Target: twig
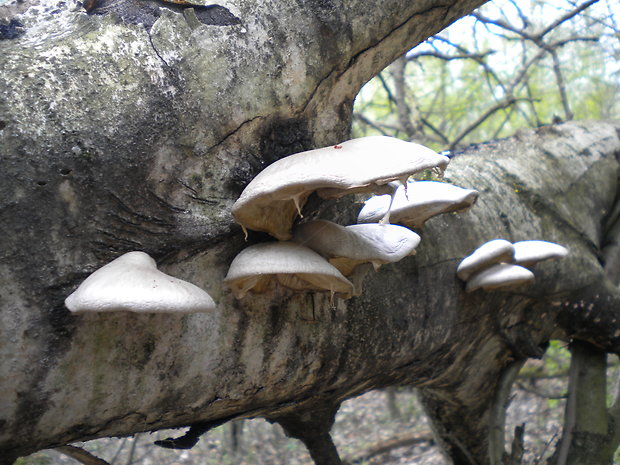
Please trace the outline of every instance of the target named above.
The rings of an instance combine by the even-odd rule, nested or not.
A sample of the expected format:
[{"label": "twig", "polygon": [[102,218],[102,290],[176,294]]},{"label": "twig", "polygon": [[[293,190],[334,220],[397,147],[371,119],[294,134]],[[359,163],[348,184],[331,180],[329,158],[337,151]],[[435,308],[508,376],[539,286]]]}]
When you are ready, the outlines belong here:
[{"label": "twig", "polygon": [[[489,443],[489,454],[491,465],[502,465],[504,454],[506,411],[510,402],[510,394],[513,384],[526,360],[524,359],[515,362],[508,366],[502,373],[497,386],[490,413],[488,441]],[[515,432],[515,441],[517,440],[516,431]]]},{"label": "twig", "polygon": [[55,448],[55,450],[67,456],[72,458],[85,465],[111,465],[104,460],[97,457],[84,449],[74,446],[66,445]]},{"label": "twig", "polygon": [[387,440],[381,441],[350,457],[343,460],[343,465],[351,465],[365,461],[373,457],[390,452],[391,451],[403,447],[410,447],[422,443],[434,444],[434,440],[432,434],[429,432],[424,432],[422,433],[404,434]]},{"label": "twig", "polygon": [[576,8],[568,12],[564,15],[558,18],[539,34],[540,38],[542,38],[558,26],[569,19],[577,15],[595,3],[596,3],[600,0],[590,0]]},{"label": "twig", "polygon": [[522,98],[507,97],[491,107],[476,120],[463,130],[458,136],[454,138],[450,145],[450,150],[454,150],[463,139],[471,132],[481,125],[492,115],[496,112],[504,109],[513,105],[519,101],[524,101],[528,99]]},{"label": "twig", "polygon": [[386,126],[385,128],[380,126],[376,123],[372,121],[361,113],[355,112],[353,115],[354,119],[358,120],[361,123],[367,125],[381,133],[383,135],[391,135],[390,131],[395,131],[398,129],[392,127]]}]

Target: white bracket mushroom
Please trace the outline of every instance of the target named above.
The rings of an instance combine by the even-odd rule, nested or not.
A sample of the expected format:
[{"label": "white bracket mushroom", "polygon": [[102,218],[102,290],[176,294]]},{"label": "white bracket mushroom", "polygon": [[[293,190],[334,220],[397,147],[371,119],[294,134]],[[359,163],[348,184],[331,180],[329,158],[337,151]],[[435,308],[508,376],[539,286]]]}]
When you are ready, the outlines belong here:
[{"label": "white bracket mushroom", "polygon": [[485,243],[478,248],[471,254],[463,259],[457,269],[457,276],[464,281],[468,281],[471,275],[482,269],[487,268],[495,264],[502,263],[512,263],[514,259],[514,246],[509,241],[502,239],[496,239]]},{"label": "white bracket mushroom", "polygon": [[520,241],[513,244],[515,252],[514,253],[514,263],[526,267],[531,266],[539,262],[552,259],[557,259],[565,257],[568,253],[568,249],[560,245],[551,242],[536,240],[530,240],[528,241]]},{"label": "white bracket mushroom", "polygon": [[280,240],[291,239],[291,227],[310,194],[316,191],[321,198],[335,198],[357,192],[385,192],[387,183],[397,180],[405,182],[410,175],[425,169],[437,168],[444,170],[450,159],[421,145],[385,136],[372,136],[347,141],[340,144],[290,155],[275,162],[266,168],[250,182],[232,208],[232,215],[247,233],[247,229],[266,232]]},{"label": "white bracket mushroom", "polygon": [[216,308],[215,303],[208,293],[193,284],[170,276],[158,270],[155,261],[145,252],[134,251],[124,254],[91,274],[72,294],[65,299],[65,305],[73,313],[124,311],[146,313],[184,313],[209,312]]},{"label": "white bracket mushroom", "polygon": [[480,288],[487,291],[499,288],[504,288],[517,286],[526,283],[534,281],[534,274],[529,270],[523,267],[516,265],[504,263],[500,263],[491,266],[473,275],[466,283],[466,291],[471,292]]},{"label": "white bracket mushroom", "polygon": [[479,193],[475,190],[462,188],[448,183],[435,181],[414,181],[398,187],[393,195],[374,196],[367,200],[358,217],[358,223],[364,223],[385,222],[383,218],[388,218],[393,223],[398,223],[411,228],[421,228],[428,219],[440,214],[465,211],[473,205],[477,199]]},{"label": "white bracket mushroom", "polygon": [[333,265],[353,282],[355,286],[355,295],[361,295],[361,284],[366,272],[356,272],[361,264],[371,263],[376,271],[383,264],[397,262],[409,255],[413,255],[421,237],[414,232],[402,226],[387,224],[359,224],[347,226],[342,226],[327,220],[314,220],[300,224],[294,229],[293,240],[310,248],[327,258],[329,262]]},{"label": "white bracket mushroom", "polygon": [[565,257],[568,253],[568,249],[560,245],[544,241],[521,241],[513,244],[503,239],[495,239],[484,244],[462,260],[457,269],[457,275],[461,280],[466,281],[466,291],[471,292],[477,289],[489,290],[516,286],[534,281],[534,275],[527,267],[531,266],[540,261]]},{"label": "white bracket mushroom", "polygon": [[296,290],[323,291],[329,291],[332,295],[337,293],[345,298],[351,297],[353,290],[353,284],[322,256],[305,246],[296,243],[279,241],[275,242],[260,243],[250,246],[240,252],[232,262],[224,282],[232,291],[236,298],[243,298],[248,292],[263,293],[274,283]]},{"label": "white bracket mushroom", "polygon": [[376,270],[383,264],[397,262],[407,256],[415,253],[415,249],[420,241],[420,236],[407,228],[401,226],[388,224],[362,224],[342,226],[327,220],[313,220],[299,225],[295,228],[293,240],[309,247],[324,256],[346,276],[352,272],[356,266],[362,263],[372,263]]}]

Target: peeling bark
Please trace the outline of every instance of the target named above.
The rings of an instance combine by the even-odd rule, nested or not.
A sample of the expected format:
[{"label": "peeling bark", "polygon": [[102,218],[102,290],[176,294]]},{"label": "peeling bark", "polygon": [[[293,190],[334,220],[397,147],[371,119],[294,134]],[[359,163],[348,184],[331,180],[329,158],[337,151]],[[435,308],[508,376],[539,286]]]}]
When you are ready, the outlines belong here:
[{"label": "peeling bark", "polygon": [[[426,223],[417,255],[367,276],[363,295],[345,302],[322,294],[297,294],[282,290],[237,301],[220,284],[234,255],[247,245],[228,210],[245,185],[270,162],[297,151],[336,143],[348,138],[352,100],[363,83],[406,50],[477,5],[480,1],[292,2],[238,0],[219,5],[240,22],[204,24],[199,13],[164,8],[147,28],[108,10],[87,14],[71,1],[62,7],[51,1],[19,18],[27,30],[20,37],[0,43],[4,63],[0,71],[0,326],[0,454],[7,464],[13,457],[75,441],[187,425],[200,428],[232,419],[262,416],[288,424],[289,435],[300,420],[370,389],[405,383],[419,387],[442,443],[454,462],[487,464],[491,410],[502,373],[517,359],[540,355],[549,337],[582,338],[612,353],[619,350],[617,287],[605,277],[602,248],[608,242],[606,222],[616,202],[620,124],[611,122],[575,123],[521,132],[513,138],[476,147],[455,156],[446,175],[453,183],[481,191],[479,202],[466,214],[441,216]],[[161,270],[205,288],[219,305],[211,315],[70,315],[62,301],[92,271],[129,250],[142,250],[155,257]],[[536,285],[516,291],[466,294],[454,271],[461,259],[482,243],[493,238],[550,240],[570,248],[569,258],[536,267]],[[350,224],[360,208],[352,197],[323,202],[311,197],[303,214]],[[317,435],[305,441],[332,464],[338,452],[329,449],[329,422],[321,415]],[[251,233],[250,243],[267,240],[263,235]]]}]

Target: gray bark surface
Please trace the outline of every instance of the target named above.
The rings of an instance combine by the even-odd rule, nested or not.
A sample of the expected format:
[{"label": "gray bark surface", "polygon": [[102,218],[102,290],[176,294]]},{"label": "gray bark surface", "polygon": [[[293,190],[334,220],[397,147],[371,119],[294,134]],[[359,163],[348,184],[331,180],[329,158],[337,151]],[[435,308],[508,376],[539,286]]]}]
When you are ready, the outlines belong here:
[{"label": "gray bark surface", "polygon": [[[6,463],[18,455],[79,440],[260,415],[287,425],[291,435],[305,422],[330,426],[340,401],[371,389],[405,383],[419,387],[441,443],[455,463],[487,463],[488,418],[502,373],[515,361],[540,354],[549,337],[578,337],[614,353],[619,350],[617,287],[605,277],[604,262],[616,259],[617,228],[611,219],[616,197],[620,123],[575,123],[523,132],[510,139],[476,147],[453,158],[446,176],[455,184],[481,191],[479,201],[469,213],[435,218],[426,224],[418,254],[366,277],[364,295],[345,301],[318,294],[274,293],[237,300],[220,284],[234,255],[250,243],[267,239],[254,233],[247,244],[229,209],[245,185],[267,164],[297,151],[341,142],[348,137],[352,102],[362,84],[403,52],[481,3],[477,0],[360,2],[237,0],[205,12],[155,7],[148,2],[103,2],[101,10],[87,14],[73,2],[48,2],[20,18],[26,32],[16,39],[0,41],[0,455]],[[206,289],[219,305],[214,313],[189,315],[70,314],[62,302],[88,274],[123,253],[141,249],[155,258],[161,270]],[[460,260],[483,242],[493,238],[550,240],[570,248],[569,258],[539,265],[535,285],[515,292],[465,293],[454,272]],[[304,212],[350,225],[360,206],[350,196],[335,202],[310,201]],[[315,452],[338,459],[321,430],[306,443],[320,443]],[[137,12],[148,11],[147,26],[131,23]]]}]

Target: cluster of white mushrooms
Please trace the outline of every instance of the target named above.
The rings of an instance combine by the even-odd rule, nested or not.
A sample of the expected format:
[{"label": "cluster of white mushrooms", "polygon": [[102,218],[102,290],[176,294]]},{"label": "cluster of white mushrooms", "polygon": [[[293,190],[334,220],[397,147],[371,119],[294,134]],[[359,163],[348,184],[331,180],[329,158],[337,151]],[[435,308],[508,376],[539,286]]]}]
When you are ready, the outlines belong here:
[{"label": "cluster of white mushrooms", "polygon": [[[420,228],[428,218],[438,214],[468,208],[477,199],[477,192],[438,182],[425,181],[408,182],[409,176],[428,169],[443,172],[449,162],[448,158],[420,145],[385,136],[372,136],[347,141],[337,145],[298,153],[275,162],[260,173],[248,185],[232,208],[233,216],[247,234],[248,229],[267,232],[278,241],[253,245],[241,252],[232,262],[225,282],[240,299],[249,292],[258,293],[265,292],[272,281],[296,290],[326,291],[344,298],[361,294],[361,280],[371,264],[375,271],[383,264],[396,262],[414,253],[421,237],[406,226]],[[371,197],[361,213],[356,225],[343,226],[326,220],[311,220],[293,226],[307,199],[314,192],[323,199],[340,197],[352,193],[367,192],[386,195]],[[405,226],[388,223],[390,219]]]},{"label": "cluster of white mushrooms", "polygon": [[466,283],[466,291],[471,292],[478,289],[489,290],[501,288],[511,288],[526,283],[534,282],[534,274],[528,269],[537,263],[545,260],[562,258],[568,254],[568,250],[563,246],[550,242],[535,240],[517,242],[513,244],[503,239],[496,239],[485,243],[464,259],[457,268],[457,276]]},{"label": "cluster of white mushrooms", "polygon": [[[438,214],[467,210],[476,200],[479,192],[436,181],[409,181],[409,177],[429,168],[442,174],[449,162],[448,158],[420,145],[385,136],[372,136],[347,141],[340,144],[290,155],[271,164],[250,182],[232,208],[232,214],[247,236],[249,230],[267,232],[276,240],[249,246],[236,256],[231,264],[224,282],[236,298],[243,298],[248,292],[263,293],[275,285],[299,291],[325,291],[346,299],[361,293],[361,281],[369,269],[396,262],[414,253],[421,237],[412,230],[421,228],[428,219]],[[64,302],[71,312],[131,311],[136,312],[207,312],[216,308],[213,299],[203,290],[192,284],[170,276],[158,270],[155,261],[144,252],[129,252],[94,272]],[[484,245],[463,261],[458,269],[458,276],[465,281],[467,292],[480,288],[488,289],[533,280],[533,274],[521,265],[528,266],[534,261],[565,256],[564,247],[541,241],[527,241],[514,244],[500,239]],[[378,194],[367,200],[358,217],[358,224],[344,226],[325,220],[303,221],[302,209],[310,195],[315,192],[322,199],[337,198],[348,194],[364,192]],[[294,227],[298,216],[302,221]]]}]

